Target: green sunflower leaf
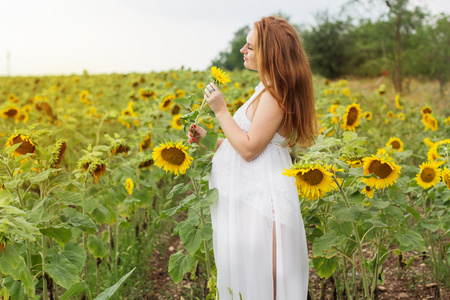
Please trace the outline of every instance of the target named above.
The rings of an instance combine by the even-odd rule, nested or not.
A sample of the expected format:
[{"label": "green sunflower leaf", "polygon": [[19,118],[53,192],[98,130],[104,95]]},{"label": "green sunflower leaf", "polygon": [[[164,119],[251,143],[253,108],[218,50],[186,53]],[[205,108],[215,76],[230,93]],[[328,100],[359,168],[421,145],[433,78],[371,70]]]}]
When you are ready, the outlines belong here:
[{"label": "green sunflower leaf", "polygon": [[72,297],[80,294],[84,292],[87,288],[87,286],[85,282],[78,282],[70,287],[61,297],[60,300],[67,300],[72,299]]},{"label": "green sunflower leaf", "polygon": [[101,237],[88,236],[87,244],[89,252],[96,258],[101,258],[105,257],[108,253],[108,251]]},{"label": "green sunflower leaf", "polygon": [[44,235],[50,237],[54,239],[62,246],[70,240],[72,236],[72,231],[68,228],[63,227],[59,226],[49,226],[51,227],[44,228],[40,228],[39,231]]},{"label": "green sunflower leaf", "polygon": [[425,243],[422,236],[418,233],[412,230],[407,230],[405,233],[397,232],[394,236],[400,244],[400,249],[402,252],[409,251],[415,249],[422,252],[426,250]]},{"label": "green sunflower leaf", "polygon": [[201,144],[205,146],[206,148],[211,150],[215,150],[218,138],[218,134],[216,132],[209,130],[211,131],[208,131],[205,137],[201,139]]},{"label": "green sunflower leaf", "polygon": [[189,254],[186,255],[181,252],[183,251],[180,251],[176,253],[171,255],[169,261],[169,273],[174,283],[177,284],[183,279],[184,274],[192,270],[196,263],[194,257]]},{"label": "green sunflower leaf", "polygon": [[133,268],[130,272],[123,276],[117,283],[112,286],[108,288],[96,297],[95,300],[106,300],[112,297],[120,287],[127,278],[134,272],[135,268]]},{"label": "green sunflower leaf", "polygon": [[321,278],[325,278],[326,279],[332,276],[336,269],[337,269],[339,262],[339,257],[335,256],[331,258],[317,257],[312,259],[314,267]]},{"label": "green sunflower leaf", "polygon": [[198,229],[190,224],[186,222],[179,230],[179,234],[182,241],[186,249],[190,254],[194,255],[197,251],[202,241],[202,234],[201,230]]}]

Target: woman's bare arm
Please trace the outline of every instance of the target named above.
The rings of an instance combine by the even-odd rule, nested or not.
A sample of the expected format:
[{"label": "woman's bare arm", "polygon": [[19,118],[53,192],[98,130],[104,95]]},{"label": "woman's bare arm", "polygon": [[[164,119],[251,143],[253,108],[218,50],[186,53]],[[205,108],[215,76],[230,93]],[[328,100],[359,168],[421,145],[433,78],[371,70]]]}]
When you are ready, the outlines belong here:
[{"label": "woman's bare arm", "polygon": [[[224,99],[218,88],[214,83],[210,83],[205,91],[205,99],[213,110],[226,137],[235,150],[241,155],[244,160],[250,161],[257,157],[267,146],[280,127],[283,117],[283,113],[276,100],[268,92],[264,92],[261,96],[259,104],[253,118],[251,126],[248,133],[244,133],[234,121],[226,106]],[[211,94],[208,89],[212,87],[216,90]]]}]

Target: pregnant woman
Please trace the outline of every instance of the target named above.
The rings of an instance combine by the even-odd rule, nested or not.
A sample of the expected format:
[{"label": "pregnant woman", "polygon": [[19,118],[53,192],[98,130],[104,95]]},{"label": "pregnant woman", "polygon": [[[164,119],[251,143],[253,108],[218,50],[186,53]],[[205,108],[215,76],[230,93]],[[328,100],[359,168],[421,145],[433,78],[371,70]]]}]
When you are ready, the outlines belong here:
[{"label": "pregnant woman", "polygon": [[[309,269],[307,243],[294,179],[282,175],[283,170],[290,168],[292,163],[289,153],[289,147],[299,143],[304,146],[313,145],[317,130],[316,117],[311,73],[307,57],[301,46],[298,34],[293,26],[284,19],[276,17],[266,17],[255,23],[247,38],[247,42],[241,50],[246,68],[257,71],[261,82],[251,97],[232,117],[227,109],[226,103],[218,87],[213,82],[207,85],[204,96],[215,115],[227,139],[219,140],[210,176],[210,188],[218,188],[219,198],[211,207],[214,253],[217,270],[217,284],[220,300],[230,299],[259,300],[271,299],[284,300],[307,299]],[[190,142],[200,143],[206,132],[202,127],[191,125],[189,132]]]}]

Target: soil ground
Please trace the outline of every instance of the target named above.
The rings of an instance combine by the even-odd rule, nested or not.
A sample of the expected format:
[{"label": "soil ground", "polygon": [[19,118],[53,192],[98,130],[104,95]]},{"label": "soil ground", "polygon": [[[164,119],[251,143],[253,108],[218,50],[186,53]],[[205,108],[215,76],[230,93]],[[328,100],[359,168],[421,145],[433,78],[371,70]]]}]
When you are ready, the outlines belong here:
[{"label": "soil ground", "polygon": [[[430,262],[425,258],[420,258],[420,252],[409,268],[402,269],[399,264],[398,257],[392,253],[383,264],[383,272],[385,279],[384,285],[378,286],[376,299],[418,299],[422,300],[429,299],[438,299],[437,294],[437,288],[430,267]],[[149,278],[152,284],[151,294],[143,295],[138,299],[149,299],[153,300],[172,299],[177,300],[186,299],[204,299],[203,294],[203,287],[204,283],[199,280],[192,281],[186,278],[177,286],[173,283],[167,270],[170,255],[176,252],[180,244],[179,236],[166,237],[168,248],[164,250],[155,249],[151,257],[150,264],[151,264]],[[319,299],[320,279],[314,269],[310,269],[310,276],[311,282],[317,300]],[[328,300],[337,299],[333,294],[334,288],[332,281],[327,281],[323,299]],[[442,299],[450,299],[450,288],[441,282],[441,289]]]}]

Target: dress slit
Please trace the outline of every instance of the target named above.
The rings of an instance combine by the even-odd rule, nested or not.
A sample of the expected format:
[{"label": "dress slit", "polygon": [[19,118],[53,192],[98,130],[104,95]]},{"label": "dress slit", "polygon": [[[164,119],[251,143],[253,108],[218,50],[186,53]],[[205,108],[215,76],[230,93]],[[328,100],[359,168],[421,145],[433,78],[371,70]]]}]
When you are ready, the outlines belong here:
[{"label": "dress slit", "polygon": [[276,224],[274,220],[273,223],[273,227],[272,232],[273,230],[272,249],[272,259],[273,287],[274,294],[273,299],[276,300],[277,282],[277,248],[276,237]]}]

